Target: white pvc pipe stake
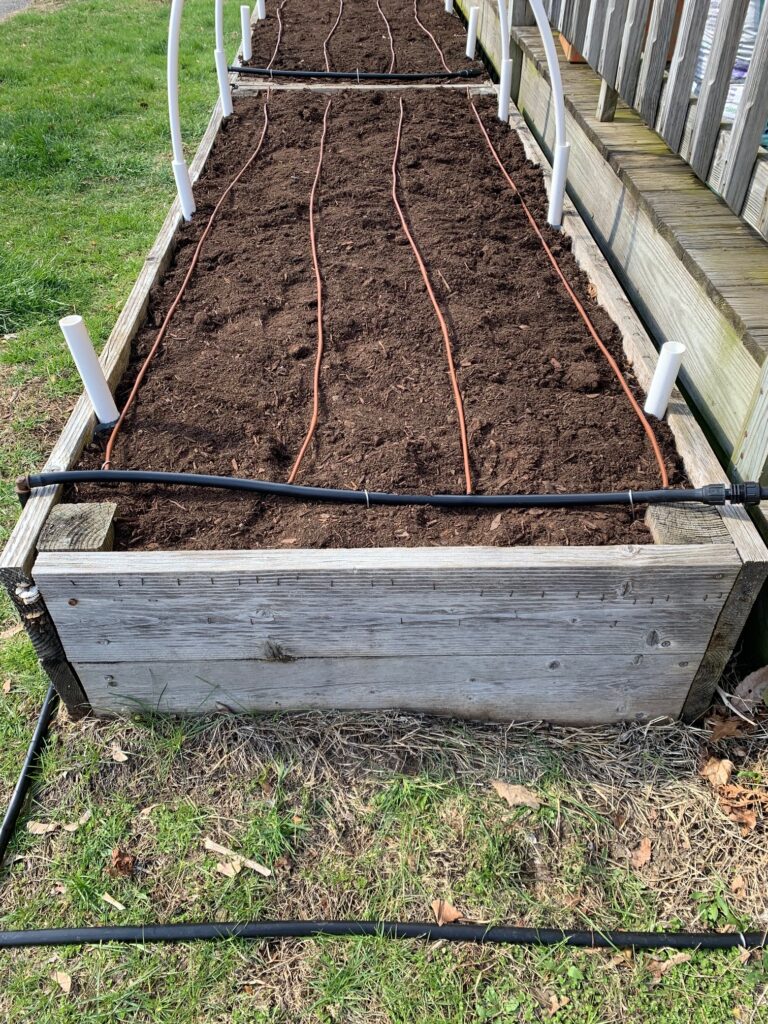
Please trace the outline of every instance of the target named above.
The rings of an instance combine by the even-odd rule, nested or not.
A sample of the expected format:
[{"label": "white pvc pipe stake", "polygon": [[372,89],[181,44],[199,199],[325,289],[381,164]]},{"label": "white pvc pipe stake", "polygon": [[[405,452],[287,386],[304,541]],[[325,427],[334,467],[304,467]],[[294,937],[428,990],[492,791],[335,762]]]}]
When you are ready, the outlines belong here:
[{"label": "white pvc pipe stake", "polygon": [[241,52],[242,60],[247,61],[252,58],[251,31],[251,13],[249,5],[243,5],[240,7],[241,27]]},{"label": "white pvc pipe stake", "polygon": [[265,0],[257,0],[256,8],[257,16],[257,20],[264,20],[266,17],[266,5]]},{"label": "white pvc pipe stake", "polygon": [[555,142],[553,150],[553,169],[547,222],[552,226],[561,227],[562,215],[567,173],[569,146],[566,137],[565,103],[558,58],[552,33],[542,0],[529,0],[539,31],[545,51],[553,99],[555,120]]},{"label": "white pvc pipe stake", "polygon": [[476,55],[477,35],[479,16],[479,6],[472,6],[469,12],[466,48],[466,55],[470,60],[474,60]]},{"label": "white pvc pipe stake", "polygon": [[657,365],[648,393],[644,408],[644,412],[661,420],[666,412],[672,391],[674,387],[686,349],[684,345],[678,342],[666,342],[661,348]]},{"label": "white pvc pipe stake", "polygon": [[508,26],[508,14],[506,0],[497,0],[500,29],[501,59],[498,104],[498,118],[504,122],[508,122],[511,85],[510,38]]},{"label": "white pvc pipe stake", "polygon": [[453,0],[444,0],[444,5],[446,13],[453,14],[454,12],[454,4]]},{"label": "white pvc pipe stake", "polygon": [[184,0],[172,0],[171,4],[167,58],[167,84],[170,126],[173,156],[172,165],[183,217],[189,221],[196,209],[188,170],[184,157],[180,125],[178,86],[179,44],[181,18]]},{"label": "white pvc pipe stake", "polygon": [[215,47],[214,54],[220,99],[222,110],[222,116],[226,118],[232,114],[233,109],[224,43],[223,18],[223,0],[215,0]]},{"label": "white pvc pipe stake", "polygon": [[59,320],[59,324],[96,415],[100,423],[114,423],[119,417],[119,413],[83,320],[79,315],[70,315]]}]

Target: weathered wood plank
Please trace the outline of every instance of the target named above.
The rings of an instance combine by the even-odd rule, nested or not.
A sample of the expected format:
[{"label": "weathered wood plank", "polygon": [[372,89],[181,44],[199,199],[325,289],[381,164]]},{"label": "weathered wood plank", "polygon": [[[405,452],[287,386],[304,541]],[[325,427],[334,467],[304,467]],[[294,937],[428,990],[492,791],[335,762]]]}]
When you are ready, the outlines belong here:
[{"label": "weathered wood plank", "polygon": [[117,508],[116,502],[102,503],[58,504],[52,510],[40,534],[37,546],[39,552],[74,551],[102,551],[111,549],[114,536],[114,519]]},{"label": "weathered wood plank", "polygon": [[749,0],[722,0],[713,35],[712,49],[707,63],[697,104],[690,151],[688,161],[699,176],[706,181],[714,152],[739,41],[742,31]]},{"label": "weathered wood plank", "polygon": [[644,41],[646,25],[650,0],[630,0],[624,31],[617,75],[616,88],[620,95],[629,105],[633,104],[639,74],[641,53]]},{"label": "weathered wood plank", "polygon": [[596,69],[609,86],[615,87],[620,57],[624,26],[627,14],[628,0],[608,0],[604,23],[600,54],[598,64]]},{"label": "weathered wood plank", "polygon": [[518,657],[348,658],[321,658],[269,664],[256,661],[201,661],[77,664],[77,669],[92,699],[96,713],[131,713],[140,710],[193,714],[224,710],[269,712],[312,708],[372,710],[394,708],[416,712],[505,721],[539,719],[572,724],[588,724],[679,715],[692,669],[689,662],[673,655],[639,658],[620,654],[608,660],[594,655],[564,656],[556,650]]},{"label": "weathered wood plank", "polygon": [[730,135],[729,145],[725,155],[722,176],[721,192],[726,202],[738,213],[741,209],[747,193],[761,137],[765,129],[768,118],[768,7],[763,9],[754,49],[736,117]]},{"label": "weathered wood plank", "polygon": [[640,72],[633,105],[650,126],[654,125],[667,58],[673,30],[678,0],[655,0],[645,43]]},{"label": "weathered wood plank", "polygon": [[679,151],[684,126],[688,112],[697,59],[710,5],[709,0],[687,0],[684,7],[666,86],[663,92],[657,129],[672,150]]},{"label": "weathered wood plank", "polygon": [[595,115],[600,122],[610,122],[614,119],[619,98],[617,90],[609,85],[607,81],[603,80],[601,84],[600,93]]},{"label": "weathered wood plank", "polygon": [[520,26],[535,25],[535,19],[533,12],[527,0],[511,0],[509,7],[509,11],[510,25]]},{"label": "weathered wood plank", "polygon": [[79,661],[194,658],[219,658],[223,649],[233,658],[519,655],[552,643],[563,654],[583,652],[585,640],[593,653],[679,653],[690,658],[704,652],[724,599],[732,586],[741,563],[732,544],[698,547],[648,547],[487,549],[482,548],[309,551],[114,553],[40,555],[34,577],[56,622],[65,650]]},{"label": "weathered wood plank", "polygon": [[668,505],[650,506],[646,514],[646,522],[656,543],[677,544],[697,544],[728,543],[731,538],[728,530],[716,507],[685,504]]},{"label": "weathered wood plank", "polygon": [[605,4],[590,2],[588,6],[588,15],[585,33],[583,55],[592,68],[597,68],[600,57],[604,29],[607,11]]}]

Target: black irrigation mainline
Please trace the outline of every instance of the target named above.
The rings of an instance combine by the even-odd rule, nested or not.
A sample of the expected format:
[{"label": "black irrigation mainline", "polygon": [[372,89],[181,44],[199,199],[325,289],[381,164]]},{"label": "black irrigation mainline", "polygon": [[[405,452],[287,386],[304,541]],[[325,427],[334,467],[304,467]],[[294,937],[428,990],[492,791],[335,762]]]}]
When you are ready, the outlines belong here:
[{"label": "black irrigation mainline", "polygon": [[486,72],[481,68],[471,68],[450,72],[441,71],[427,72],[374,72],[352,71],[332,71],[293,69],[278,69],[233,65],[228,67],[229,72],[247,76],[270,78],[319,79],[351,81],[383,81],[404,82],[430,80],[458,80],[482,77]]},{"label": "black irrigation mainline", "polygon": [[768,498],[768,489],[755,482],[728,485],[712,484],[696,488],[637,490],[598,492],[527,494],[410,494],[307,486],[234,477],[185,473],[131,470],[71,470],[39,473],[20,477],[16,484],[16,492],[23,507],[34,489],[54,485],[83,483],[182,486],[225,489],[304,500],[373,506],[429,506],[458,509],[564,508],[609,505],[629,506],[650,504],[690,503],[755,505]]}]

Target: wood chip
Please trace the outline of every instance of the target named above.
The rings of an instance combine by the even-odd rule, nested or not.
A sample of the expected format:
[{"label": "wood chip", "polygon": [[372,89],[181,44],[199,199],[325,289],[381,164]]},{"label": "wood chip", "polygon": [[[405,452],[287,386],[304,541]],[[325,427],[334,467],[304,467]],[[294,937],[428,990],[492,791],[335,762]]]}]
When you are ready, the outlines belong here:
[{"label": "wood chip", "polygon": [[203,844],[205,849],[210,852],[216,853],[225,857],[232,861],[239,861],[241,865],[265,877],[270,877],[272,873],[270,869],[261,864],[217,843],[209,838],[205,838]]},{"label": "wood chip", "polygon": [[108,904],[119,911],[125,911],[126,909],[125,905],[124,905],[114,898],[106,892],[102,894],[101,899]]},{"label": "wood chip", "polygon": [[451,904],[443,899],[436,899],[431,904],[431,908],[435,916],[436,921],[439,926],[464,920],[464,915]]},{"label": "wood chip", "polygon": [[506,783],[500,780],[492,780],[491,784],[498,795],[504,799],[511,807],[526,806],[532,809],[538,809],[542,803],[538,796],[531,790],[525,786]]},{"label": "wood chip", "polygon": [[26,825],[27,832],[34,835],[44,835],[53,832],[59,827],[58,823],[50,822],[28,821]]}]

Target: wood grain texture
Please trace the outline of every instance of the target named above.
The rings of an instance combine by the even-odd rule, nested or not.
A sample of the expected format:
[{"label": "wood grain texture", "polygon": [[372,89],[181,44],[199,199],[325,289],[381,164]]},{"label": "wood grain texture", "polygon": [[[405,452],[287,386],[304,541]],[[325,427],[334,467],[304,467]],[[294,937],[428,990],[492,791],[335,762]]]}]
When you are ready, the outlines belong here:
[{"label": "wood grain texture", "polygon": [[[181,220],[180,206],[176,198],[169,212],[109,337],[100,358],[105,375],[113,392],[127,365],[131,343],[145,315],[151,289],[167,267],[172,257],[176,233]],[[31,568],[39,534],[52,508],[60,500],[61,488],[49,487],[34,490],[0,556],[0,568],[18,569],[28,573]],[[78,401],[44,466],[44,471],[66,470],[75,465],[85,445],[92,436],[95,420],[88,397],[84,393]],[[218,101],[190,168],[192,182],[197,180],[214,140],[221,120],[220,108]]]},{"label": "wood grain texture", "polygon": [[629,3],[624,30],[617,74],[616,87],[620,95],[631,107],[633,103],[639,75],[641,55],[644,42],[646,25],[650,0],[629,0]]},{"label": "wood grain texture", "polygon": [[768,6],[763,11],[751,60],[737,114],[731,131],[722,174],[721,194],[732,209],[739,212],[743,205],[751,178],[759,146],[768,118]]},{"label": "wood grain texture", "polygon": [[617,90],[609,85],[607,81],[602,80],[596,111],[596,116],[599,121],[604,122],[614,121],[614,119],[619,97]]},{"label": "wood grain texture", "polygon": [[491,549],[475,548],[397,550],[117,553],[40,555],[34,577],[56,622],[65,651],[77,662],[142,660],[217,659],[224,649],[232,659],[280,660],[284,658],[401,656],[520,655],[544,647],[564,654],[605,653],[703,655],[722,604],[733,585],[741,563],[732,544],[697,547],[648,547]]},{"label": "wood grain texture", "polygon": [[679,151],[684,125],[688,114],[697,58],[710,5],[709,0],[686,0],[683,11],[667,82],[661,100],[657,129],[672,150]]},{"label": "wood grain texture", "polygon": [[605,19],[599,59],[596,69],[609,86],[615,87],[621,51],[624,27],[627,14],[628,0],[607,0]]},{"label": "wood grain texture", "polygon": [[564,656],[556,651],[517,657],[321,658],[271,664],[255,661],[199,661],[77,664],[77,670],[88,690],[97,714],[127,714],[142,710],[190,714],[222,711],[280,711],[312,708],[370,710],[390,708],[434,714],[503,721],[541,719],[564,724],[591,724],[679,715],[692,667],[686,660],[670,654],[640,659],[620,654],[611,659],[592,655]]},{"label": "wood grain texture", "polygon": [[655,0],[652,11],[633,105],[648,124],[652,126],[655,120],[667,58],[673,30],[678,0]]},{"label": "wood grain texture", "polygon": [[697,104],[690,151],[687,157],[689,163],[702,179],[707,179],[722,118],[725,101],[730,83],[731,73],[743,27],[749,0],[722,0],[714,31],[712,47],[706,66]]},{"label": "wood grain texture", "polygon": [[60,503],[53,508],[40,534],[37,545],[38,551],[52,552],[59,551],[99,551],[112,549],[114,534],[114,519],[117,509],[116,503],[112,502],[98,503],[66,504]]},{"label": "wood grain texture", "polygon": [[593,68],[597,68],[599,62],[606,16],[606,5],[590,2],[588,6],[588,14],[585,35],[583,55],[588,62]]}]

